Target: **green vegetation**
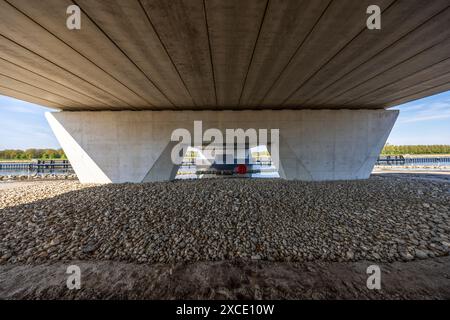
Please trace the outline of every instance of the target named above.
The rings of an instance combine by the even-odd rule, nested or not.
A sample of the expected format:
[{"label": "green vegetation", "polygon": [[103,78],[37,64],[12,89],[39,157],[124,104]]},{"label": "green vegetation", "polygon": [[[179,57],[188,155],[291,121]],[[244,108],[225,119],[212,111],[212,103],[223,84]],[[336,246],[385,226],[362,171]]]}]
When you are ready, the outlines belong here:
[{"label": "green vegetation", "polygon": [[67,159],[65,154],[62,149],[29,149],[25,150],[0,150],[0,160],[21,160],[42,159]]},{"label": "green vegetation", "polygon": [[[62,149],[28,149],[26,150],[0,150],[0,160],[20,160],[43,159],[68,159]],[[450,145],[407,145],[401,146],[386,144],[382,151],[381,155],[403,155],[408,154],[412,155],[427,154],[450,154]],[[191,152],[187,157],[196,157],[196,152]],[[264,151],[259,153],[252,156],[265,156]]]},{"label": "green vegetation", "polygon": [[386,144],[382,151],[381,155],[403,155],[408,154],[412,155],[441,154],[450,154],[450,145],[407,145],[401,146]]}]

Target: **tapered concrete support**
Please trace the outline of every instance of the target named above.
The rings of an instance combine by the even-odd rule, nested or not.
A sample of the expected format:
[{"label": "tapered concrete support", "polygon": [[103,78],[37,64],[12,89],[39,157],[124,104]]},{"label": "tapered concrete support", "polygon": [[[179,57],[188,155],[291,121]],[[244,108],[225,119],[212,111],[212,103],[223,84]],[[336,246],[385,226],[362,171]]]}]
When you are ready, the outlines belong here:
[{"label": "tapered concrete support", "polygon": [[189,130],[194,138],[194,121],[203,120],[203,132],[210,128],[216,128],[225,134],[225,129],[279,129],[279,142],[277,147],[269,140],[271,151],[279,154],[279,172],[281,177],[287,179],[297,179],[309,181],[352,179],[364,179],[368,177],[398,115],[398,111],[374,110],[267,110],[263,111],[137,111],[97,112],[63,112],[47,113],[46,116],[56,136],[68,157],[81,182],[86,183],[107,183],[160,181],[173,179],[178,167],[171,162],[171,152],[176,143],[171,141],[172,130],[183,128]]}]

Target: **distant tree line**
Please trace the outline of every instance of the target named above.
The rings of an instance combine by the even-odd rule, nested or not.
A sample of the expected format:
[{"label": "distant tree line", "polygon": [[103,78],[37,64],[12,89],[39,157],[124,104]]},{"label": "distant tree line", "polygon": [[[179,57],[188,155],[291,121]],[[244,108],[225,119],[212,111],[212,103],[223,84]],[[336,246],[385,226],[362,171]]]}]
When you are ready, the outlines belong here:
[{"label": "distant tree line", "polygon": [[401,145],[397,146],[397,145],[386,144],[382,151],[382,155],[397,155],[412,154],[410,155],[417,154],[450,154],[450,145]]},{"label": "distant tree line", "polygon": [[9,149],[11,150],[0,150],[0,160],[21,160],[42,159],[67,159],[65,154],[62,149],[35,149],[19,150],[15,150]]},{"label": "distant tree line", "polygon": [[[0,150],[0,160],[20,160],[43,159],[68,159],[62,149],[34,149],[20,150],[9,149],[7,150]],[[396,145],[386,144],[382,151],[381,155],[393,155],[416,154],[450,154],[450,145]]]}]

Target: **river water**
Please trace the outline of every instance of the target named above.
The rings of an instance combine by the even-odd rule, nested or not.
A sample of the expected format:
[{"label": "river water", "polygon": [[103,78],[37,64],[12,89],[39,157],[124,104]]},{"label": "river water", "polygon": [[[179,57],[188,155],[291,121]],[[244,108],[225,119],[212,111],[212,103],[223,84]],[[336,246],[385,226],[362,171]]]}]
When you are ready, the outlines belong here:
[{"label": "river water", "polygon": [[432,158],[434,159],[426,158],[406,158],[404,164],[397,162],[393,161],[389,164],[385,163],[380,164],[380,165],[387,166],[419,166],[421,167],[426,166],[435,167],[446,166],[450,166],[450,157],[445,157],[447,158]]}]

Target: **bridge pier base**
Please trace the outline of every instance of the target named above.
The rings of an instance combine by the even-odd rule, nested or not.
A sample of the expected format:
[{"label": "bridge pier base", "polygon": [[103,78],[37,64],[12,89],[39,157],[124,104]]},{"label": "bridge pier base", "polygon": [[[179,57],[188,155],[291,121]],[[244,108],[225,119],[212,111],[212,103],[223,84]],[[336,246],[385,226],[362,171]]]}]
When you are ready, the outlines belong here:
[{"label": "bridge pier base", "polygon": [[230,111],[107,111],[63,112],[46,113],[46,117],[77,175],[82,183],[114,183],[172,180],[178,166],[170,161],[171,148],[178,142],[171,141],[172,132],[176,129],[185,128],[193,135],[194,121],[202,121],[203,130],[216,128],[225,134],[228,129],[279,129],[279,139],[277,149],[270,148],[272,152],[278,152],[278,169],[281,178],[310,181],[364,179],[369,177],[378,156],[387,139],[398,115],[398,111],[374,110],[296,110]]}]

